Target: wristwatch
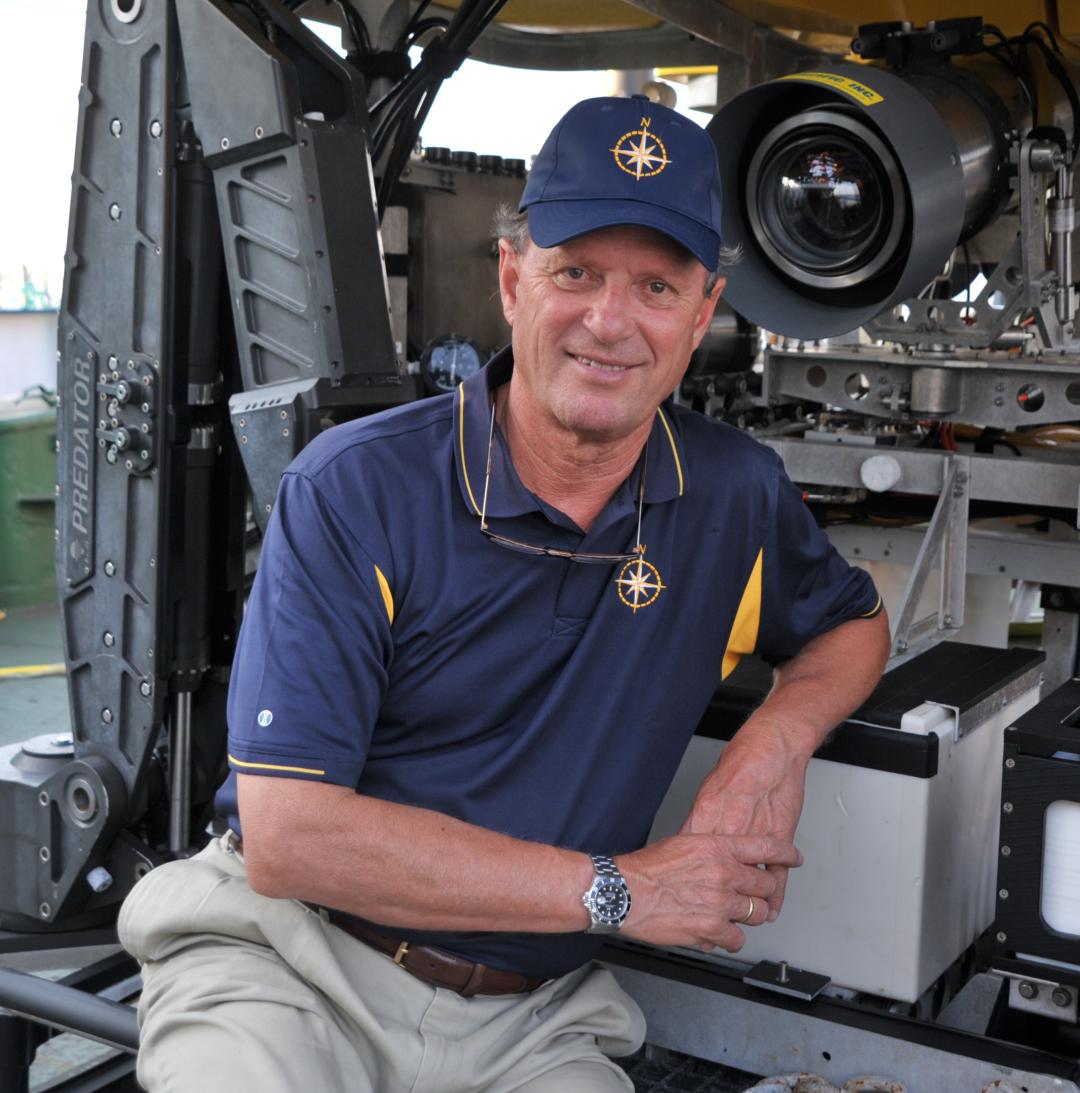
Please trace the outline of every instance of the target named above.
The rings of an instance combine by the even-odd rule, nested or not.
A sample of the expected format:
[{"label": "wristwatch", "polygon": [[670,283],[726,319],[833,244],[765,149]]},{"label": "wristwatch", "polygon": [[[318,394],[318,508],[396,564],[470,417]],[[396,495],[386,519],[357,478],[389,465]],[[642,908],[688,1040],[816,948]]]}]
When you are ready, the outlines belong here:
[{"label": "wristwatch", "polygon": [[582,902],[590,916],[590,925],[585,932],[597,934],[609,934],[617,932],[624,922],[631,908],[631,897],[629,889],[622,875],[610,857],[599,855],[590,855],[595,872],[591,887],[582,895]]}]

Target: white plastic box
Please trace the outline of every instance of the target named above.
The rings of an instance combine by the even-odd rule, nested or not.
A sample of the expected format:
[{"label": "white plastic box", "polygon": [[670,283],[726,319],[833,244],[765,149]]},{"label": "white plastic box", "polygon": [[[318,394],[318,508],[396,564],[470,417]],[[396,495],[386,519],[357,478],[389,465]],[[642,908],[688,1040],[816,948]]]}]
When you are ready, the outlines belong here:
[{"label": "white plastic box", "polygon": [[[777,922],[746,930],[747,942],[736,958],[741,961],[775,960],[829,976],[835,985],[913,1003],[994,920],[1003,733],[1009,724],[1038,702],[1037,674],[1031,687],[1001,706],[957,741],[955,710],[927,703],[907,712],[898,732],[939,735],[938,770],[927,779],[815,758],[809,764],[805,805],[795,840],[806,862],[791,873],[783,912]],[[654,824],[651,839],[677,832],[703,778],[722,753],[724,742],[694,736]]]}]

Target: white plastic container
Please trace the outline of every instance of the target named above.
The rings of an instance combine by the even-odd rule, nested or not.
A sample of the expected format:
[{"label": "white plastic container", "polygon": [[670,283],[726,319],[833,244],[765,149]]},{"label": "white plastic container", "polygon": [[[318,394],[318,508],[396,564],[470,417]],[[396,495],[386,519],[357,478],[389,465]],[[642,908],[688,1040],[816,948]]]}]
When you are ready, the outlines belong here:
[{"label": "white plastic container", "polygon": [[[911,1003],[994,921],[1003,735],[1006,727],[1038,702],[1038,687],[1034,685],[956,741],[954,712],[945,707],[925,703],[904,715],[899,732],[939,735],[938,771],[927,779],[813,758],[809,764],[805,805],[795,840],[806,862],[791,873],[784,908],[777,922],[746,930],[747,944],[737,955],[739,961],[780,960],[830,977],[834,984]],[[676,833],[704,776],[721,756],[725,743],[697,736],[693,738],[652,829],[652,839]]]}]

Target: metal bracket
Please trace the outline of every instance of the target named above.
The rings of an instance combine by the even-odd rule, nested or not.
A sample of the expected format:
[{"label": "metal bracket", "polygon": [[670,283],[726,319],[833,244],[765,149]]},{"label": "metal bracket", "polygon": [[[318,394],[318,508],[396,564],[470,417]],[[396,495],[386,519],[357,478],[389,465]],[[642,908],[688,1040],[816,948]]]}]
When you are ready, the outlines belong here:
[{"label": "metal bracket", "polygon": [[[944,466],[944,480],[941,492],[911,571],[893,631],[893,654],[907,654],[917,645],[938,638],[943,631],[955,631],[963,627],[968,527],[968,489],[970,478],[970,458],[952,455]],[[942,578],[938,613],[915,622],[914,615],[933,563],[940,551]]]},{"label": "metal bracket", "polygon": [[748,984],[808,1001],[814,1000],[831,982],[830,977],[790,966],[784,961],[778,963],[764,960],[752,967],[743,977],[743,982]]}]

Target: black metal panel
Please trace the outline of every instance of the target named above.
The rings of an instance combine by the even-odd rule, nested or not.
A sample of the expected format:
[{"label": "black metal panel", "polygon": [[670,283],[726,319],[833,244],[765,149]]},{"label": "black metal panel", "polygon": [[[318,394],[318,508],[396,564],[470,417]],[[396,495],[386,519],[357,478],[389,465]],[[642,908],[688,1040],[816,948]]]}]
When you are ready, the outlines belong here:
[{"label": "black metal panel", "polygon": [[[1005,737],[997,903],[995,927],[999,953],[1023,953],[1080,966],[1080,938],[1063,935],[1045,922],[1041,910],[1046,818],[1046,810],[1057,801],[1080,802],[1080,679],[1065,683],[1011,726]],[[1045,968],[1046,976],[1080,985],[1080,973]]]},{"label": "black metal panel", "polygon": [[336,384],[376,383],[387,387],[386,404],[406,400],[391,332],[369,153],[368,123],[361,75],[350,69],[280,4],[266,4],[275,25],[274,45],[257,28],[216,0],[195,0],[178,8],[196,132],[214,176],[244,390],[326,376]]}]

